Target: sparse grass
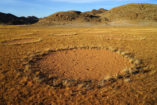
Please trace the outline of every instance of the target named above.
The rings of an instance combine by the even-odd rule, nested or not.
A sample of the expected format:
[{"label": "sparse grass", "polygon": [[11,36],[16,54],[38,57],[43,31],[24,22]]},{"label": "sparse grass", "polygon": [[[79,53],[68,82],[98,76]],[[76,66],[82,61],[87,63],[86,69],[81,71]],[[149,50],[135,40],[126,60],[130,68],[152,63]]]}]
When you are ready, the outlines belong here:
[{"label": "sparse grass", "polygon": [[129,62],[133,64],[135,59],[134,58],[130,58],[129,61]]},{"label": "sparse grass", "polygon": [[108,81],[114,77],[111,75],[107,75],[104,77],[105,78],[103,79]]},{"label": "sparse grass", "polygon": [[[25,44],[17,46],[10,46],[0,43],[0,94],[2,94],[0,97],[0,104],[4,105],[7,104],[28,104],[26,105],[35,104],[44,104],[46,105],[51,103],[56,104],[85,104],[87,105],[92,103],[95,104],[128,104],[139,105],[145,102],[148,104],[153,104],[157,103],[157,88],[156,79],[157,75],[156,71],[157,65],[157,61],[156,57],[157,53],[157,28],[149,26],[150,27],[90,27],[92,28],[86,27],[83,28],[79,27],[76,28],[72,27],[38,27],[6,26],[0,26],[0,41],[10,40],[14,39],[25,38],[22,34],[28,33],[28,29],[32,33],[34,32],[43,40],[38,43]],[[83,92],[84,88],[79,89],[76,87],[71,87],[64,89],[57,89],[42,82],[43,80],[38,82],[39,78],[34,78],[34,75],[28,73],[27,78],[25,75],[24,69],[29,71],[29,66],[23,66],[21,59],[28,57],[26,60],[30,60],[37,52],[41,53],[46,51],[66,48],[83,47],[85,46],[92,47],[102,47],[106,48],[110,46],[114,48],[120,49],[122,51],[127,51],[132,54],[134,54],[134,58],[142,59],[142,65],[153,66],[148,69],[154,70],[145,74],[140,73],[131,77],[131,82],[127,83],[128,82],[124,83],[123,79],[119,79],[119,80],[112,84],[107,83],[104,88],[96,89],[98,88],[87,91],[85,95]],[[138,41],[136,40],[106,40],[105,36],[101,37],[97,34],[97,31],[101,33],[113,36],[119,35],[130,36],[145,37],[145,40]],[[60,37],[56,36],[49,36],[50,33],[60,33],[62,31],[66,33],[75,32],[79,32],[79,35],[64,36]],[[76,94],[75,96],[72,96],[72,92]],[[120,87],[115,90],[114,87]],[[109,79],[111,77],[105,77]]]},{"label": "sparse grass", "polygon": [[126,68],[121,71],[121,72],[125,74],[130,74],[131,73],[131,69],[130,68]]},{"label": "sparse grass", "polygon": [[25,64],[25,68],[24,71],[28,71],[32,68],[31,67],[28,63],[26,66]]},{"label": "sparse grass", "polygon": [[124,78],[124,82],[131,82],[131,79],[130,78],[126,78],[125,80]]},{"label": "sparse grass", "polygon": [[119,50],[117,48],[109,47],[108,49],[113,52],[115,52]]},{"label": "sparse grass", "polygon": [[134,64],[138,65],[142,63],[142,61],[138,59],[137,58],[134,62]]},{"label": "sparse grass", "polygon": [[116,80],[117,79],[119,79],[124,78],[122,77],[124,76],[119,73],[115,75]]}]

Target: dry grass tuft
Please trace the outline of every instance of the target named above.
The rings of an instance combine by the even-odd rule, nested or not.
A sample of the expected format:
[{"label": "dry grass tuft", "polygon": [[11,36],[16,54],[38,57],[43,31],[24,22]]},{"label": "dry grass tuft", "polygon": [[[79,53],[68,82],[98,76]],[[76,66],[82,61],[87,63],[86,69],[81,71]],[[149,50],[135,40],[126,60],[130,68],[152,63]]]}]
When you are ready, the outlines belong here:
[{"label": "dry grass tuft", "polygon": [[131,79],[130,78],[126,78],[125,80],[124,78],[124,82],[131,82]]},{"label": "dry grass tuft", "polygon": [[25,65],[25,67],[24,71],[29,71],[31,69],[31,65],[30,64],[26,64],[28,65]]},{"label": "dry grass tuft", "polygon": [[134,62],[135,65],[139,65],[143,62],[141,60],[137,59],[134,61]]},{"label": "dry grass tuft", "polygon": [[121,72],[125,74],[130,74],[132,70],[130,68],[126,68],[121,71]]},{"label": "dry grass tuft", "polygon": [[109,81],[114,77],[112,75],[108,75],[104,77],[104,80]]}]

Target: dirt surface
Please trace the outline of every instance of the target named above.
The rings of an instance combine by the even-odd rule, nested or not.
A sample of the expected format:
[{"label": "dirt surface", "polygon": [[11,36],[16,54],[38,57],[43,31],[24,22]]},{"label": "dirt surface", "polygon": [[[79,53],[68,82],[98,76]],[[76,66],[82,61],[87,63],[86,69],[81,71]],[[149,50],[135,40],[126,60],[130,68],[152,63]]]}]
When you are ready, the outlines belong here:
[{"label": "dirt surface", "polygon": [[76,79],[83,80],[101,80],[105,78],[107,76],[111,76],[116,75],[116,74],[121,72],[122,70],[131,66],[128,59],[123,57],[122,55],[106,50],[100,49],[101,50],[93,49],[74,49],[76,50],[71,50],[63,51],[53,52],[41,60],[37,62],[41,71],[46,72],[50,74],[51,73],[60,77],[61,78],[63,77],[67,79],[73,79],[78,80]]}]

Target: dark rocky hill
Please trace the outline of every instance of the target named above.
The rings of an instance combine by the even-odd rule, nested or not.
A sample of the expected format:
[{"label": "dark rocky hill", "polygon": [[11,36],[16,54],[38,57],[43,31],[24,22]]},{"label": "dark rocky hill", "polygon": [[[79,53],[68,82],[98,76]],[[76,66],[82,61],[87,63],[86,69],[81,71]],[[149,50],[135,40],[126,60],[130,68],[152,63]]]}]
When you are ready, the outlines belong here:
[{"label": "dark rocky hill", "polygon": [[33,24],[37,22],[38,22],[39,19],[38,18],[34,16],[22,17],[18,17],[14,15],[10,14],[7,14],[0,12],[0,24],[16,25],[29,24]]}]

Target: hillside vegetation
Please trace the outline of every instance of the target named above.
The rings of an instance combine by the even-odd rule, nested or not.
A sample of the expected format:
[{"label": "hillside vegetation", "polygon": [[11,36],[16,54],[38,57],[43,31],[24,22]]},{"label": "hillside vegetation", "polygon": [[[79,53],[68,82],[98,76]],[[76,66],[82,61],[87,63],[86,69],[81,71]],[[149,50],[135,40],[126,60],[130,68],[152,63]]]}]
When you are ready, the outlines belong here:
[{"label": "hillside vegetation", "polygon": [[[45,18],[41,19],[40,20],[38,24],[65,24],[77,22],[77,23],[79,22],[83,23],[81,22],[88,22],[92,23],[101,22],[102,18],[101,20],[100,16],[94,15],[98,13],[89,12],[85,12],[83,13],[79,11],[68,11],[66,12],[59,12],[51,15]],[[96,10],[95,12],[97,12]]]},{"label": "hillside vegetation", "polygon": [[126,4],[128,5],[119,6],[121,7],[116,7],[112,9],[101,15],[103,17],[101,18],[106,18],[110,20],[110,21],[119,20],[125,19],[126,20],[140,20],[138,21],[144,20],[157,21],[157,5],[155,4]]},{"label": "hillside vegetation", "polygon": [[107,10],[102,8],[98,10],[94,10],[86,12],[74,11],[60,12],[56,13],[44,18],[40,19],[40,21],[36,24],[45,24],[49,25],[54,24],[67,24],[78,23],[76,24],[83,23],[93,23],[110,24],[111,22],[120,21],[140,22],[157,22],[157,4],[147,4],[140,3],[136,4],[129,4],[118,7],[116,7],[110,10]]}]

